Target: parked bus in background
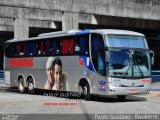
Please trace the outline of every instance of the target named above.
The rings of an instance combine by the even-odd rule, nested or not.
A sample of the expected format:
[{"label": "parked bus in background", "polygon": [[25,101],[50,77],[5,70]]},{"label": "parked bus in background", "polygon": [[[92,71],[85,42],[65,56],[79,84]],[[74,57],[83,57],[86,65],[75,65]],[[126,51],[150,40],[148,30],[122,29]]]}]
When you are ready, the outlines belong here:
[{"label": "parked bus in background", "polygon": [[83,93],[85,99],[90,99],[92,94],[105,95],[116,95],[120,99],[124,100],[127,95],[142,94],[149,93],[150,89],[151,77],[151,60],[147,43],[144,35],[136,32],[121,30],[105,29],[100,30],[73,30],[66,32],[56,32],[41,34],[37,37],[20,40],[19,39],[15,39],[7,41],[5,45],[5,55],[4,59],[5,63],[4,65],[5,83],[14,86],[18,87],[19,92],[23,93],[27,87],[29,93],[33,94],[35,91],[35,89],[47,89],[59,91],[79,92]]}]

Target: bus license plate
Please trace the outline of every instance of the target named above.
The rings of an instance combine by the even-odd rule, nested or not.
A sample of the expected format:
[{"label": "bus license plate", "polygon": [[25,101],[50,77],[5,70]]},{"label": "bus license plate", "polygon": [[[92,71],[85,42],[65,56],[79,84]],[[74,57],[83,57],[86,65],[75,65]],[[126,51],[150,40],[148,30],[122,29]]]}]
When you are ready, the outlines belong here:
[{"label": "bus license plate", "polygon": [[128,93],[137,93],[137,90],[133,89],[128,91],[130,92]]}]

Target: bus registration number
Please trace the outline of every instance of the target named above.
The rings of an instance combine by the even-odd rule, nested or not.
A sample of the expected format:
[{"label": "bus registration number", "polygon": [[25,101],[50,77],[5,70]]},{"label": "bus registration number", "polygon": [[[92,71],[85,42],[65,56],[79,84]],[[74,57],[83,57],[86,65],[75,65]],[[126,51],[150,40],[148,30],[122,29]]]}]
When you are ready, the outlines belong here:
[{"label": "bus registration number", "polygon": [[137,90],[133,89],[129,90],[129,93],[137,93]]}]

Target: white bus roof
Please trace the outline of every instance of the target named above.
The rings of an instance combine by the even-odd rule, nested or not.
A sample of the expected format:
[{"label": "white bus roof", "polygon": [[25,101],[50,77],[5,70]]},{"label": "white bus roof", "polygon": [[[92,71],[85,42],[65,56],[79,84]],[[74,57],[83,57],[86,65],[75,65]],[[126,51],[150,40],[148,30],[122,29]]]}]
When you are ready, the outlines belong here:
[{"label": "white bus roof", "polygon": [[111,34],[126,35],[131,35],[140,36],[144,36],[143,34],[136,32],[125,30],[108,29],[103,29],[91,30],[88,29],[84,30],[78,30],[62,31],[47,33],[45,33],[41,34],[36,37],[29,38],[25,39],[14,39],[16,38],[6,41],[9,42],[14,42],[23,41],[36,40],[46,38],[44,39],[55,37],[61,37],[71,35],[80,35],[89,33],[93,33],[106,34]]},{"label": "white bus roof", "polygon": [[136,32],[127,30],[123,30],[109,29],[100,29],[98,30],[94,30],[92,31],[96,33],[107,34],[115,34],[126,35],[130,35],[141,36],[145,36],[143,34]]}]

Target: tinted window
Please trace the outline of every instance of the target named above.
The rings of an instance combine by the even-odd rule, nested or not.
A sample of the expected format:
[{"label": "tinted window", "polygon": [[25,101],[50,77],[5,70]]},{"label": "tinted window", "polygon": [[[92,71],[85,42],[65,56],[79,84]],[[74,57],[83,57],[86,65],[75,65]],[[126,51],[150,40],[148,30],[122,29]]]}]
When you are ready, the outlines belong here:
[{"label": "tinted window", "polygon": [[80,35],[76,36],[75,49],[76,54],[88,55],[89,53],[89,34],[85,35]]},{"label": "tinted window", "polygon": [[45,39],[31,41],[27,41],[14,43],[6,44],[6,52],[8,57],[31,57],[36,56],[34,57],[42,56],[67,55],[88,55],[89,53],[89,35],[80,35],[76,36],[71,36],[61,37]]},{"label": "tinted window", "polygon": [[92,61],[94,66],[96,70],[100,75],[105,76],[106,74],[106,69],[105,54],[105,50],[102,48],[104,48],[104,44],[103,40],[102,35],[96,34],[92,34],[91,37],[91,49]]}]

